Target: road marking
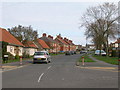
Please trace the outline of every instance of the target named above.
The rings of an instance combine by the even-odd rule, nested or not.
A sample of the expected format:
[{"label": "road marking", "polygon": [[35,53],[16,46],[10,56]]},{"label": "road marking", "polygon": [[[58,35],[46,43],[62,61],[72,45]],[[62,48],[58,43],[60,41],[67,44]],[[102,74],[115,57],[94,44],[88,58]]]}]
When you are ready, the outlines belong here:
[{"label": "road marking", "polygon": [[42,73],[39,78],[38,81],[39,83],[41,79],[44,74],[45,73]]},{"label": "road marking", "polygon": [[51,68],[51,67],[50,65],[47,69],[47,70]]},{"label": "road marking", "polygon": [[61,79],[64,80],[64,78]]},{"label": "road marking", "polygon": [[[39,78],[38,80],[38,84],[39,83],[41,79],[45,73],[42,73]],[[52,67],[50,66],[46,69],[48,70]]]}]

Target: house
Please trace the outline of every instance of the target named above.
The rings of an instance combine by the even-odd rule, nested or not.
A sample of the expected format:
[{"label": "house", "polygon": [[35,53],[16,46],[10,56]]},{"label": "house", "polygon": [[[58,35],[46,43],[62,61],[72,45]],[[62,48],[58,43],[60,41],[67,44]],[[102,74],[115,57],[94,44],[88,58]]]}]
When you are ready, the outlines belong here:
[{"label": "house", "polygon": [[44,41],[50,48],[49,52],[51,53],[55,53],[59,52],[59,47],[60,47],[58,43],[52,38],[54,37],[50,35],[46,36],[48,35],[45,33],[43,33],[42,37],[39,38]]},{"label": "house", "polygon": [[117,50],[120,46],[120,39],[117,39],[115,42],[110,44],[110,46],[111,46],[113,50]]},{"label": "house", "polygon": [[50,48],[44,41],[40,39],[36,39],[35,41],[34,39],[34,42],[37,46],[38,47],[38,51],[43,51],[44,50],[45,51],[49,51],[50,49]]},{"label": "house", "polygon": [[60,52],[70,51],[69,50],[69,44],[65,42],[63,38],[62,39],[61,35],[58,35],[55,39],[56,42],[59,43],[60,48]]},{"label": "house", "polygon": [[79,51],[82,49],[82,45],[76,45],[76,50]]},{"label": "house", "polygon": [[68,50],[71,51],[72,51],[72,44],[68,41],[70,40],[65,37],[64,40],[68,45]]},{"label": "house", "polygon": [[38,47],[33,41],[24,41],[23,43],[24,47],[23,52],[24,53],[31,56],[34,55],[35,52],[37,51]]},{"label": "house", "polygon": [[70,40],[66,38],[64,38],[64,40],[69,46],[69,51],[76,51],[76,46],[77,45],[73,44],[72,40]]},{"label": "house", "polygon": [[1,28],[0,29],[0,33],[1,37],[0,38],[0,42],[7,42],[8,43],[7,48],[7,52],[10,52],[13,56],[17,56],[16,55],[22,56],[23,48],[24,45],[19,41],[11,34],[5,29]]},{"label": "house", "polygon": [[71,41],[73,40],[68,40],[68,41],[71,45],[71,51],[76,51],[76,45]]},{"label": "house", "polygon": [[94,44],[87,44],[87,49],[90,50],[95,50],[96,48]]}]

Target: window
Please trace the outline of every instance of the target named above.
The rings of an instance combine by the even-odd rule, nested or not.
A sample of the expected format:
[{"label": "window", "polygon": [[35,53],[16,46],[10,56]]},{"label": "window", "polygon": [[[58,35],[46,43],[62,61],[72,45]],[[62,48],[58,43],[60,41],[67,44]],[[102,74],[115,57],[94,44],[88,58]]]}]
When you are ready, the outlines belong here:
[{"label": "window", "polygon": [[13,47],[10,47],[10,52],[13,52]]}]

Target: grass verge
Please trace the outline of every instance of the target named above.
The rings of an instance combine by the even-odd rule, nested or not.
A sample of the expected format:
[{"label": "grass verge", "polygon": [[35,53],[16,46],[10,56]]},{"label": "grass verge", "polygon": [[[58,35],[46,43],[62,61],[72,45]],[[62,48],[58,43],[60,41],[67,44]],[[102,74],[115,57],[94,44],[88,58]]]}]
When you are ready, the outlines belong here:
[{"label": "grass verge", "polygon": [[[89,57],[88,55],[84,55],[84,62],[97,62],[95,61],[90,58]],[[82,57],[80,57],[79,62],[82,62]]]},{"label": "grass verge", "polygon": [[120,64],[119,63],[118,58],[117,57],[113,57],[101,56],[94,55],[92,56],[99,60],[104,61],[104,62],[116,65]]},{"label": "grass verge", "polygon": [[[16,62],[20,62],[20,59],[12,59],[14,60],[9,60],[6,62],[2,62],[3,64],[8,63]],[[25,61],[24,60],[32,59],[34,57],[29,57],[31,58],[24,58],[21,60]]]}]

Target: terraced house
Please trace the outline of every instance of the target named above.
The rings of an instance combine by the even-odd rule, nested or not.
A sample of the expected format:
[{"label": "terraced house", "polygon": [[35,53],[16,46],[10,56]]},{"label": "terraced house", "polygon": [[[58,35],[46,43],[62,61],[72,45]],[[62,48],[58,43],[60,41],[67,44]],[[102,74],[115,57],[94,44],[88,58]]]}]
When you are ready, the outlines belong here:
[{"label": "terraced house", "polygon": [[13,56],[17,55],[22,56],[23,48],[24,45],[19,41],[5,29],[1,28],[0,29],[0,33],[1,37],[0,38],[0,42],[7,42],[8,43],[7,48],[7,52],[10,52]]},{"label": "terraced house", "polygon": [[43,33],[42,37],[39,38],[44,41],[50,48],[49,52],[51,53],[55,53],[59,52],[59,48],[60,48],[59,44],[52,38],[54,37],[50,35],[46,36],[48,35],[45,33]]},{"label": "terraced house", "polygon": [[36,39],[34,42],[37,46],[38,47],[38,51],[49,51],[50,49],[50,48],[44,41],[40,39]]},{"label": "terraced house", "polygon": [[60,52],[70,51],[69,50],[69,44],[64,41],[63,37],[60,36],[62,35],[58,35],[55,39],[56,42],[59,43],[60,48]]}]

